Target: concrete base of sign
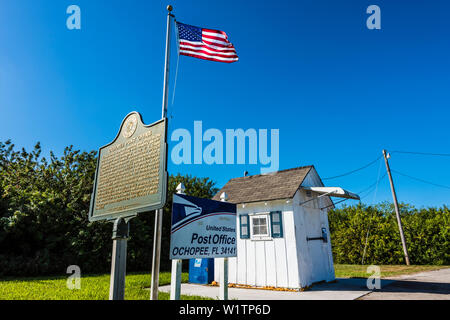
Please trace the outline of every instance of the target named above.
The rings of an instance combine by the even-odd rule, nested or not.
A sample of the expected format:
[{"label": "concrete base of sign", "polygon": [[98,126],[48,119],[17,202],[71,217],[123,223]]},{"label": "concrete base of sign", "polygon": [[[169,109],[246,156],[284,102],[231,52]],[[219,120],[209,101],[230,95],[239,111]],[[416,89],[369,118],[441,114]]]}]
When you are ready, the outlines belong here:
[{"label": "concrete base of sign", "polygon": [[[320,283],[315,285],[309,290],[300,292],[280,291],[257,289],[229,288],[227,297],[231,300],[237,299],[238,300],[354,300],[371,292],[366,285],[367,279],[349,279],[339,278],[337,282],[329,283]],[[215,299],[219,299],[219,287],[206,285],[190,284],[181,284],[181,295],[190,295],[208,297]],[[170,292],[170,285],[166,286],[162,286],[158,289],[163,292]],[[390,280],[381,280],[381,288],[393,282]]]}]

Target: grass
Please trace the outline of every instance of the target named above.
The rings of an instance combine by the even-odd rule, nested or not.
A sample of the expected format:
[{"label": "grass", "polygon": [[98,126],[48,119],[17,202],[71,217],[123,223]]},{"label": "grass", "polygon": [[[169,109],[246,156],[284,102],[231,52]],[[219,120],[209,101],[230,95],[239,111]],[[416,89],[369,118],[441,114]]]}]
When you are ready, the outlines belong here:
[{"label": "grass", "polygon": [[[0,300],[109,300],[109,288],[110,274],[104,274],[102,275],[91,275],[81,276],[81,290],[69,290],[67,287],[67,276],[24,278],[8,278],[0,280]],[[150,293],[151,275],[148,273],[132,273],[127,275],[126,279],[125,300],[149,300]],[[448,266],[425,266],[385,265],[380,265],[382,278],[427,271],[436,270],[450,267]],[[366,278],[370,276],[366,271],[368,266],[364,265],[355,265],[335,264],[335,273],[337,278]],[[161,272],[160,276],[159,285],[165,285],[170,284],[170,272]],[[182,300],[210,300],[210,299],[202,297],[181,295]],[[169,293],[159,292],[159,300],[168,300],[170,296]],[[188,282],[188,273],[182,273],[182,282]]]},{"label": "grass", "polygon": [[[0,281],[0,300],[108,300],[109,296],[110,274],[103,275],[93,275],[81,276],[81,290],[71,290],[67,288],[67,276],[30,278],[10,279],[5,279]],[[125,300],[149,300],[150,294],[151,274],[147,273],[133,273],[127,274],[125,288]],[[170,272],[161,272],[160,276],[159,285],[165,285],[170,284]],[[182,295],[182,300],[198,300],[205,299],[204,297]],[[159,300],[168,300],[170,297],[170,293],[159,292]],[[182,282],[188,282],[188,273],[182,273]]]},{"label": "grass", "polygon": [[[381,278],[391,277],[396,276],[416,273],[426,271],[438,270],[441,269],[450,267],[448,266],[417,265],[405,266],[407,265],[379,265],[381,273]],[[367,278],[373,274],[367,272],[368,265],[355,265],[339,264],[335,264],[335,274],[336,278]]]}]

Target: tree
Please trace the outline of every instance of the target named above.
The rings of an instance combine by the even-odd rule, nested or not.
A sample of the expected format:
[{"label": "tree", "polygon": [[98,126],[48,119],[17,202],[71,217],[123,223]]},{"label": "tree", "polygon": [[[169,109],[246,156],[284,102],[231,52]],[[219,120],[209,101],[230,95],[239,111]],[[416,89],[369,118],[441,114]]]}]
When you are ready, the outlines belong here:
[{"label": "tree", "polygon": [[[10,140],[0,144],[0,275],[35,275],[64,273],[69,265],[79,265],[83,273],[109,272],[110,267],[112,224],[105,222],[89,222],[88,214],[98,154],[94,151],[86,152],[74,150],[72,146],[65,148],[62,157],[56,157],[52,151],[48,160],[41,156],[41,147],[38,142],[31,153],[24,150],[16,151]],[[131,236],[128,246],[128,256],[127,267],[128,271],[150,270],[153,240],[154,214],[144,213],[131,220]],[[177,184],[182,182],[186,185],[188,194],[202,197],[211,198],[217,190],[210,179],[178,175],[169,177],[168,192],[168,202],[164,209],[162,257],[161,268],[166,269],[170,267],[168,256],[170,237],[171,200]]]}]

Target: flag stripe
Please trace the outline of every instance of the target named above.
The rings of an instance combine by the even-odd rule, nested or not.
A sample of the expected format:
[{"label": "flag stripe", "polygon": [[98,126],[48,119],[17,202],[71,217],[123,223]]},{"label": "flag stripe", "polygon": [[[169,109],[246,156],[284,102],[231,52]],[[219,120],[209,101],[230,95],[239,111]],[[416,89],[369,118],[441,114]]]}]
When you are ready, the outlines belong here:
[{"label": "flag stripe", "polygon": [[227,36],[225,32],[224,31],[209,29],[204,28],[201,30],[206,32],[213,33],[224,35],[225,37]]},{"label": "flag stripe", "polygon": [[187,41],[182,40],[181,42],[180,40],[180,45],[191,45],[199,47],[208,47],[206,48],[219,52],[217,53],[224,52],[235,52],[234,46],[233,48],[229,48],[219,47],[217,46],[204,43],[195,42]]},{"label": "flag stripe", "polygon": [[207,58],[213,58],[217,59],[221,61],[237,61],[238,57],[220,57],[216,55],[211,55],[206,53],[198,52],[194,52],[190,51],[180,50],[180,54],[184,54],[200,56]]},{"label": "flag stripe", "polygon": [[238,57],[237,55],[231,56],[224,56],[212,55],[204,51],[198,51],[184,50],[180,50],[180,53],[192,54],[196,55],[200,55],[205,57],[216,58],[222,60],[232,60],[234,61],[239,58]]},{"label": "flag stripe", "polygon": [[205,37],[203,37],[203,42],[209,44],[223,47],[228,48],[233,46],[226,42],[219,40],[214,39]]},{"label": "flag stripe", "polygon": [[207,49],[211,51],[215,52],[219,54],[232,53],[236,53],[236,50],[232,49],[222,50],[215,49],[213,46],[207,45],[197,45],[190,43],[180,43],[180,48],[185,46],[188,47],[192,47],[196,49]]},{"label": "flag stripe", "polygon": [[203,36],[207,36],[214,37],[227,40],[228,39],[226,33],[224,36],[224,34],[208,32],[204,30],[203,29],[202,34]]},{"label": "flag stripe", "polygon": [[202,36],[203,39],[209,39],[219,41],[227,45],[229,45],[229,44],[228,40],[223,38],[211,35],[205,35],[205,33],[203,33]]},{"label": "flag stripe", "polygon": [[225,60],[218,58],[205,57],[205,56],[195,54],[191,53],[182,53],[180,50],[180,54],[182,55],[189,56],[201,59],[215,61],[220,62],[231,63],[239,60],[238,59],[238,58],[235,59]]},{"label": "flag stripe", "polygon": [[218,53],[217,51],[211,50],[205,47],[197,47],[185,45],[181,45],[180,48],[181,49],[185,50],[196,51],[200,52],[204,51],[207,53],[212,54],[216,54],[222,56],[236,56],[236,53],[234,52],[224,52]]}]

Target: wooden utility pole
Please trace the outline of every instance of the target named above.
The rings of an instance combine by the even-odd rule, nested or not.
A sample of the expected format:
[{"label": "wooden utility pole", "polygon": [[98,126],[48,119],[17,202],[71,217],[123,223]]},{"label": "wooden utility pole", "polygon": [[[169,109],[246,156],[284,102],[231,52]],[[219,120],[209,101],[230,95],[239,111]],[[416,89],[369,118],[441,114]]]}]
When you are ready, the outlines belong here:
[{"label": "wooden utility pole", "polygon": [[386,151],[387,150],[382,150],[383,154],[390,182],[391,189],[395,208],[398,225],[404,253],[405,259],[407,265],[410,265],[409,257],[405,239],[402,225],[401,220],[398,203],[394,186],[390,168],[388,160],[389,156]]}]

